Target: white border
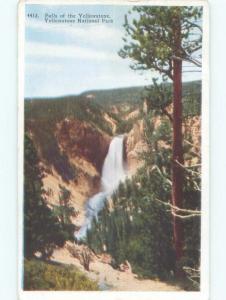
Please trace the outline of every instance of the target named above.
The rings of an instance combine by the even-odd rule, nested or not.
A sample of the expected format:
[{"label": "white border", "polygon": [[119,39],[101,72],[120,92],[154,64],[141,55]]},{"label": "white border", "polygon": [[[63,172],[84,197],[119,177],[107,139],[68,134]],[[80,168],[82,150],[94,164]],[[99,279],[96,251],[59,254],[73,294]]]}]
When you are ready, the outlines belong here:
[{"label": "white border", "polygon": [[19,3],[20,5],[27,4],[33,4],[54,5],[61,5],[59,4],[68,5],[77,5],[82,4],[87,5],[91,4],[96,5],[94,4],[107,5],[139,5],[160,6],[202,6],[206,8],[208,7],[208,3],[207,0],[83,0],[85,1],[79,0],[20,0]]},{"label": "white border", "polygon": [[17,281],[19,296],[22,290],[23,270],[23,230],[24,232],[23,225],[23,183],[24,185],[23,179],[24,173],[23,175],[24,158],[24,154],[23,156],[24,150],[24,54],[25,32],[25,6],[23,2],[20,2],[18,6],[18,70],[19,74],[18,79],[18,124],[18,229],[17,227],[18,235],[18,283]]},{"label": "white border", "polygon": [[[68,300],[76,299],[81,300],[86,300],[90,297],[94,299],[103,300],[107,298],[111,300],[115,299],[120,300],[128,299],[134,300],[138,297],[143,300],[162,300],[166,299],[175,300],[181,300],[181,296],[185,300],[205,300],[209,299],[209,9],[208,2],[204,0],[166,0],[132,1],[116,0],[112,1],[106,0],[84,0],[21,0],[18,6],[18,70],[19,74],[18,81],[18,115],[18,208],[18,293],[19,299],[24,300],[33,299],[37,300],[41,299]],[[168,291],[164,292],[106,292],[80,292],[76,291],[68,292],[41,292],[37,291],[28,292],[22,290],[23,268],[23,174],[24,120],[24,52],[25,30],[25,4],[66,5],[90,4],[115,5],[138,5],[189,6],[203,6],[203,50],[202,73],[202,133],[202,211],[201,234],[201,288],[200,292],[172,292]]]}]

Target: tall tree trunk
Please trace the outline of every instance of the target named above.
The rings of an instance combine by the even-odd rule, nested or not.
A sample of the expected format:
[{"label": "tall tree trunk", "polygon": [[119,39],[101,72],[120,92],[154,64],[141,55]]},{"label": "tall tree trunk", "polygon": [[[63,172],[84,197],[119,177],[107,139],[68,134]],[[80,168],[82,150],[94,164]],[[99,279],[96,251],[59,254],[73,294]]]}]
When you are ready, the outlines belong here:
[{"label": "tall tree trunk", "polygon": [[[175,19],[174,26],[175,57],[173,60],[173,149],[172,160],[173,158],[172,167],[172,204],[177,207],[181,208],[183,204],[183,171],[181,167],[176,162],[183,164],[183,157],[182,134],[182,61],[176,57],[180,57],[181,41],[181,32],[180,17],[178,13]],[[176,260],[178,261],[182,257],[183,249],[183,225],[180,219],[174,216],[174,239],[176,254]]]}]

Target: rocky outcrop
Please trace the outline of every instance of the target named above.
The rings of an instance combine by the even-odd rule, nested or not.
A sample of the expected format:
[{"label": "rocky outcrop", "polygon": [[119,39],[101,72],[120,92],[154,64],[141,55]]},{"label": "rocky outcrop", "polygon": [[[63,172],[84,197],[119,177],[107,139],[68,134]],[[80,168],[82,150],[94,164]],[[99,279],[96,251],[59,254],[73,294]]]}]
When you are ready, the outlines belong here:
[{"label": "rocky outcrop", "polygon": [[105,121],[109,124],[112,130],[112,133],[115,134],[117,125],[117,122],[106,113],[105,112],[104,117]]},{"label": "rocky outcrop", "polygon": [[65,119],[61,122],[57,124],[57,128],[56,137],[61,148],[64,152],[68,154],[70,158],[81,158],[89,162],[100,172],[105,158],[107,153],[111,138],[107,135],[94,127],[90,124],[76,120]]},{"label": "rocky outcrop", "polygon": [[143,136],[144,134],[144,124],[142,120],[139,120],[134,124],[132,129],[125,138],[126,156],[128,171],[130,175],[134,175],[139,167],[141,167],[143,163],[139,156],[140,156],[140,153],[144,151],[146,147]]},{"label": "rocky outcrop", "polygon": [[125,116],[125,120],[133,119],[138,118],[138,117],[140,113],[139,109],[135,109],[137,110],[134,110]]},{"label": "rocky outcrop", "polygon": [[71,194],[70,199],[70,205],[73,206],[76,212],[76,216],[72,218],[73,223],[78,226],[82,224],[85,217],[84,207],[84,203],[87,198],[93,193],[92,186],[89,186],[87,182],[83,177],[82,173],[76,183],[72,181],[68,182],[64,182],[59,174],[53,168],[50,170],[46,169],[43,179],[43,183],[45,192],[45,197],[47,202],[50,206],[55,205],[59,205],[60,187],[61,186],[69,190]]},{"label": "rocky outcrop", "polygon": [[[136,173],[137,169],[141,167],[143,163],[140,157],[140,153],[141,153],[145,150],[147,146],[144,140],[144,120],[138,120],[133,126],[132,130],[126,135],[125,140],[125,157],[127,161],[129,175],[133,175]],[[200,116],[193,116],[195,117],[190,117],[185,120],[183,124],[183,129],[184,145],[190,146],[190,150],[194,155],[190,160],[186,155],[185,160],[185,165],[192,165],[200,163],[200,159],[201,129],[201,123]],[[163,118],[159,116],[157,116],[152,119],[155,130],[160,126],[161,126]],[[161,139],[158,143],[159,146],[165,148],[170,147],[170,145],[166,143]],[[166,116],[164,118],[168,120]]]},{"label": "rocky outcrop", "polygon": [[190,151],[193,155],[194,156],[185,155],[185,165],[193,165],[200,164],[201,156],[201,146],[200,148],[201,142],[201,117],[199,116],[195,116],[187,118],[183,125],[184,143],[185,145],[190,147]]},{"label": "rocky outcrop", "polygon": [[[62,186],[69,190],[71,194],[71,204],[78,213],[73,221],[75,225],[80,226],[83,222],[85,216],[84,205],[87,199],[99,191],[100,187],[101,171],[104,160],[108,150],[111,138],[106,134],[102,132],[98,129],[85,122],[74,119],[65,119],[55,125],[55,132],[51,133],[55,136],[60,155],[66,157],[68,163],[75,172],[75,177],[69,180],[65,180],[61,173],[57,170],[50,160],[43,159],[40,150],[40,155],[44,172],[43,182],[46,193],[45,198],[50,205],[59,205],[60,186]],[[39,148],[43,147],[39,142]]]}]

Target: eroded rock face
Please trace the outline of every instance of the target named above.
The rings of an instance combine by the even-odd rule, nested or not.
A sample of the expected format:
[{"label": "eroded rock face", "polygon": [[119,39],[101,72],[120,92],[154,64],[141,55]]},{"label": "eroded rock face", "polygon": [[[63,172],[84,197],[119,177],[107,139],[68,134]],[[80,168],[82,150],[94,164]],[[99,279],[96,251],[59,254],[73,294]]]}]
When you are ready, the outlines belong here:
[{"label": "eroded rock face", "polygon": [[[65,157],[69,166],[75,170],[75,177],[68,180],[65,180],[62,175],[52,162],[52,161],[42,157],[42,151],[40,151],[40,156],[43,169],[45,170],[43,180],[44,189],[46,192],[45,198],[49,205],[59,205],[60,186],[62,186],[69,190],[71,194],[71,204],[79,214],[73,219],[73,223],[78,226],[81,226],[85,217],[84,205],[87,200],[88,199],[99,191],[101,182],[101,169],[108,150],[111,139],[112,138],[88,123],[73,119],[65,119],[57,124],[53,133],[56,139],[56,144],[59,149],[58,152]],[[37,142],[36,144],[41,150],[42,144]]]},{"label": "eroded rock face", "polygon": [[69,155],[73,159],[81,158],[91,163],[97,170],[100,173],[105,158],[108,151],[109,146],[111,138],[109,136],[93,127],[89,124],[85,122],[81,122],[77,120],[67,120],[67,119],[57,124],[57,129],[56,136],[61,149]]},{"label": "eroded rock face", "polygon": [[[191,147],[190,150],[193,154],[197,154],[192,157],[188,158],[185,154],[185,165],[193,165],[200,164],[201,152],[201,117],[199,116],[195,116],[187,118],[183,125],[184,144]],[[190,140],[186,138],[190,136]]]},{"label": "eroded rock face", "polygon": [[126,156],[128,171],[130,175],[134,175],[136,173],[137,169],[141,167],[143,163],[141,159],[139,157],[140,153],[144,151],[146,147],[146,145],[143,138],[144,132],[144,125],[142,120],[139,120],[139,121],[135,123],[132,129],[125,138]]},{"label": "eroded rock face", "polygon": [[[140,158],[140,154],[147,148],[147,146],[144,140],[144,120],[138,120],[134,125],[132,129],[125,138],[125,156],[127,163],[129,175],[134,175],[138,169],[142,166],[143,162]],[[200,154],[201,132],[200,128],[201,124],[200,116],[196,116],[192,117],[186,119],[186,120],[183,124],[183,131],[184,143],[187,144],[187,143],[191,146],[191,150],[194,154],[198,154],[191,159],[186,158],[185,165],[192,165],[200,163],[199,160]],[[156,130],[162,123],[162,119],[159,115],[153,119],[154,127]],[[158,143],[160,147],[166,148],[167,147],[171,147],[162,140],[161,139]],[[189,142],[185,137],[190,136],[191,141]]]}]

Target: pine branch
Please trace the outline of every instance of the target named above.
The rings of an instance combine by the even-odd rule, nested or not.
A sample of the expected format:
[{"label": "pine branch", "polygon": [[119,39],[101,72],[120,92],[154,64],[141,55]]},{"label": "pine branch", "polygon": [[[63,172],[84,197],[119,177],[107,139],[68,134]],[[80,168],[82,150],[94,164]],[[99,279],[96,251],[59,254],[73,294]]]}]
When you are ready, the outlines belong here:
[{"label": "pine branch", "polygon": [[155,62],[154,66],[154,70],[155,69],[161,73],[162,75],[162,73],[166,75],[172,80],[173,80],[173,76],[170,66],[169,69],[160,68]]},{"label": "pine branch", "polygon": [[199,61],[195,59],[190,57],[190,59],[188,54],[188,57],[184,58],[183,60],[187,61],[191,63],[192,63],[198,67],[202,68],[200,67],[202,67],[202,63]]},{"label": "pine branch", "polygon": [[[184,142],[188,144],[189,145],[190,145],[195,148],[198,149],[198,147],[192,143],[187,140],[184,139]],[[201,155],[193,151],[190,152],[192,153],[198,157],[199,158],[201,158]]]},{"label": "pine branch", "polygon": [[202,215],[200,214],[195,214],[183,215],[179,215],[177,214],[173,211],[171,211],[172,215],[175,217],[182,219],[189,219],[195,217],[199,217]]},{"label": "pine branch", "polygon": [[[177,160],[174,160],[174,162],[175,162],[182,168],[188,172],[193,173],[191,174],[196,174],[200,176],[201,176],[201,173],[193,170],[191,170],[189,169],[195,166],[186,166],[182,164]],[[195,165],[198,166],[200,165]]]},{"label": "pine branch", "polygon": [[186,22],[192,26],[190,27],[195,27],[199,29],[201,32],[202,34],[203,30],[202,27],[196,23],[192,22],[187,19]]},{"label": "pine branch", "polygon": [[200,70],[186,70],[188,71],[183,71],[183,73],[199,73],[203,71]]},{"label": "pine branch", "polygon": [[[171,208],[172,210],[177,211],[182,213],[186,213],[191,214],[188,216],[192,215],[199,216],[201,215],[201,211],[188,209],[183,209],[173,205],[168,202],[165,202],[158,199],[155,199],[155,201],[157,201],[162,204]],[[176,215],[179,217],[186,217],[184,216]]]},{"label": "pine branch", "polygon": [[151,171],[156,170],[157,170],[160,175],[165,178],[165,179],[171,187],[172,185],[172,181],[164,175],[160,169],[157,165],[154,165],[151,170]]},{"label": "pine branch", "polygon": [[164,114],[169,118],[170,122],[174,122],[173,121],[172,115],[165,109],[167,108],[162,107],[161,109],[163,114]]},{"label": "pine branch", "polygon": [[185,57],[181,57],[177,56],[174,55],[173,57],[172,55],[172,59],[174,59],[182,61],[186,61],[191,63],[195,65],[200,68],[202,67],[202,65],[200,61],[193,59],[195,58],[191,58],[191,56],[187,53],[184,51],[185,53]]},{"label": "pine branch", "polygon": [[196,187],[197,190],[201,192],[201,189],[195,181],[193,183]]},{"label": "pine branch", "polygon": [[198,270],[193,268],[184,266],[183,269],[187,275],[187,277],[194,285],[199,286],[200,276],[200,272],[199,268]]}]

